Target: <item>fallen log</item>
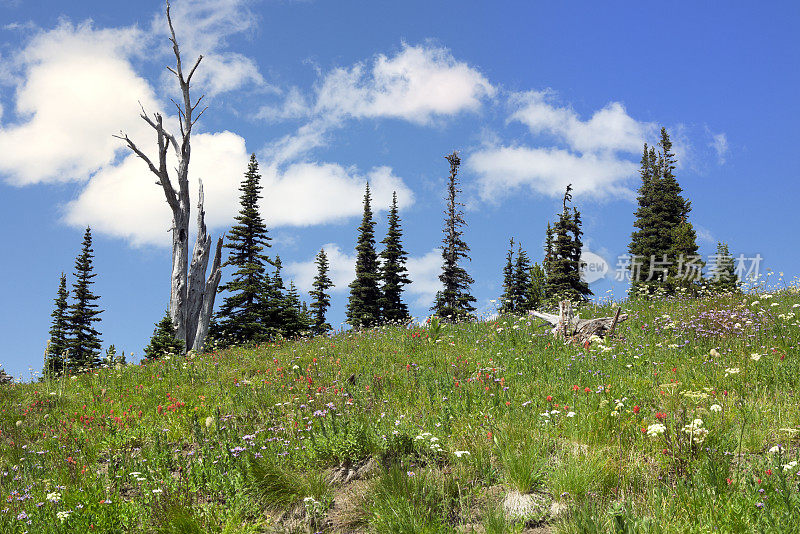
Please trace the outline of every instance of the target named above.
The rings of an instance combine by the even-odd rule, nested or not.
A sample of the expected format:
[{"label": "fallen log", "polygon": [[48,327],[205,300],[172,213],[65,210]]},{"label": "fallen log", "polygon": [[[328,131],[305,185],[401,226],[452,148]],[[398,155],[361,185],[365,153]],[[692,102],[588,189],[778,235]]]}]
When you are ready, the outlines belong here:
[{"label": "fallen log", "polygon": [[567,340],[577,341],[582,343],[594,336],[602,337],[611,335],[618,324],[627,320],[628,314],[621,314],[618,307],[614,316],[591,319],[582,319],[574,315],[571,301],[559,301],[559,315],[552,314],[531,310],[529,314],[545,321],[553,326],[552,332],[554,336],[561,337]]}]

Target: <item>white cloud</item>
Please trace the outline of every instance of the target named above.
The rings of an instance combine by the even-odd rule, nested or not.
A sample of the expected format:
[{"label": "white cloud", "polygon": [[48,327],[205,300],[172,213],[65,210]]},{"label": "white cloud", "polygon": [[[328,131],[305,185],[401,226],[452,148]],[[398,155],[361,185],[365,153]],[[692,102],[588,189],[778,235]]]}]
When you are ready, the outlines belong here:
[{"label": "white cloud", "polygon": [[623,105],[618,102],[612,102],[594,113],[590,119],[583,121],[574,110],[568,107],[558,107],[553,103],[554,95],[551,90],[533,91],[511,95],[511,103],[516,108],[509,120],[522,122],[535,134],[547,133],[556,137],[567,144],[571,149],[582,153],[606,151],[619,151],[633,153],[641,152],[643,143],[657,131],[655,124],[639,122],[628,115]]},{"label": "white cloud", "polygon": [[15,59],[24,74],[24,81],[17,88],[15,110],[20,122],[0,125],[0,171],[17,185],[56,181],[84,180],[102,167],[111,164],[121,147],[119,140],[112,138],[113,133],[125,128],[134,137],[139,138],[149,133],[139,117],[139,101],[152,110],[157,109],[157,99],[148,83],[134,72],[128,60],[129,55],[140,49],[141,33],[134,28],[111,30],[95,30],[89,22],[76,26],[64,22],[53,30],[37,35]]},{"label": "white cloud", "polygon": [[436,248],[420,257],[409,257],[406,264],[411,282],[406,288],[407,293],[416,296],[412,306],[428,308],[432,305],[436,294],[442,287],[441,283],[438,277],[441,273],[443,261],[440,249]]},{"label": "white cloud", "polygon": [[567,184],[572,184],[576,195],[584,195],[602,198],[609,197],[633,198],[633,193],[624,183],[637,172],[637,164],[608,154],[596,154],[588,153],[577,155],[565,150],[556,148],[536,148],[516,146],[501,146],[481,149],[468,157],[467,166],[479,176],[478,181],[481,197],[485,200],[494,200],[513,191],[526,187],[537,193],[556,197],[562,195]]},{"label": "white cloud", "polygon": [[268,226],[306,226],[341,220],[360,215],[363,211],[364,184],[368,180],[370,184],[373,214],[389,209],[393,191],[397,192],[398,204],[401,208],[409,206],[413,201],[413,194],[400,178],[394,175],[389,167],[376,167],[365,176],[333,163],[296,163],[280,171],[273,166],[264,170],[262,182],[264,189],[261,207]]},{"label": "white cloud", "polygon": [[717,160],[719,165],[725,164],[727,155],[729,151],[728,141],[725,133],[713,134],[709,133],[713,139],[708,145],[713,148],[717,156]]}]

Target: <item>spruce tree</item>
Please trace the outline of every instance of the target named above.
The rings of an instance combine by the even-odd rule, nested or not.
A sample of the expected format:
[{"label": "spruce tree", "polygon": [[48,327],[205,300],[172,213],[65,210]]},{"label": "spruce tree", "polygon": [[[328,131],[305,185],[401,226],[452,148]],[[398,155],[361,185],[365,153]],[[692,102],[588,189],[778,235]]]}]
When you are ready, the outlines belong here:
[{"label": "spruce tree", "polygon": [[734,258],[730,253],[727,243],[722,242],[718,242],[716,253],[713,257],[714,262],[710,277],[710,287],[716,292],[725,293],[738,291],[740,282],[735,272]]},{"label": "spruce tree", "polygon": [[155,360],[169,354],[176,355],[184,353],[184,345],[183,341],[176,338],[176,330],[170,316],[169,311],[166,311],[164,317],[157,323],[152,337],[149,343],[144,349],[145,358],[149,360]]},{"label": "spruce tree", "polygon": [[514,240],[512,237],[509,242],[509,248],[506,257],[506,263],[503,269],[503,292],[500,298],[499,314],[505,314],[513,313],[514,308],[514,279],[513,250]]},{"label": "spruce tree", "polygon": [[334,286],[328,274],[329,264],[324,249],[321,249],[316,258],[317,274],[313,282],[313,289],[310,294],[312,298],[312,302],[310,306],[312,311],[312,330],[315,335],[323,334],[331,329],[331,325],[327,323],[325,315],[330,305],[330,297],[327,291]]},{"label": "spruce tree", "polygon": [[241,193],[239,214],[234,219],[238,222],[231,229],[225,248],[230,250],[229,256],[223,266],[233,266],[235,270],[229,283],[220,286],[219,291],[226,291],[230,293],[224,300],[217,314],[218,325],[225,338],[232,342],[259,341],[266,338],[265,326],[261,321],[263,304],[259,299],[265,278],[265,264],[270,262],[268,257],[261,252],[270,245],[266,226],[259,212],[258,203],[262,189],[256,156],[253,154],[239,189]]},{"label": "spruce tree", "polygon": [[526,312],[530,309],[527,295],[530,284],[530,269],[531,267],[529,257],[519,243],[516,259],[514,263],[514,267],[512,289],[513,312],[518,313]]},{"label": "spruce tree", "polygon": [[287,328],[289,319],[286,309],[286,289],[281,275],[282,269],[282,262],[279,255],[273,261],[275,271],[272,277],[266,276],[263,281],[259,295],[259,302],[261,303],[260,314],[261,320],[263,327],[263,334],[266,338],[271,339],[279,335],[285,335]]},{"label": "spruce tree", "polygon": [[461,162],[456,151],[446,157],[450,165],[450,172],[448,180],[448,194],[442,253],[443,261],[443,270],[439,278],[444,288],[437,293],[434,305],[431,309],[442,319],[454,322],[470,318],[475,309],[471,304],[477,301],[470,293],[470,286],[474,281],[459,263],[462,259],[470,261],[469,248],[462,238],[463,232],[461,228],[466,226],[461,208],[464,205],[456,201],[456,196],[460,191],[457,186],[457,173]]},{"label": "spruce tree", "polygon": [[100,356],[101,341],[99,331],[94,328],[93,324],[102,320],[98,316],[102,311],[95,302],[100,297],[93,294],[91,285],[96,274],[92,272],[93,268],[92,262],[93,256],[91,231],[88,226],[85,232],[80,255],[76,258],[74,275],[75,279],[72,292],[74,302],[69,307],[68,329],[69,349],[69,367],[71,371],[86,369],[93,369],[100,365]]},{"label": "spruce tree", "polygon": [[382,320],[388,322],[406,322],[410,317],[407,306],[402,299],[403,286],[410,283],[405,264],[407,260],[407,254],[401,244],[402,232],[398,212],[396,191],[394,193],[388,219],[388,227],[386,236],[382,242],[384,248],[380,255],[382,262],[380,268],[381,292],[380,304]]},{"label": "spruce tree", "polygon": [[362,223],[358,229],[359,234],[356,249],[357,253],[355,270],[356,278],[349,284],[350,294],[346,314],[348,323],[354,327],[369,327],[377,324],[381,321],[380,304],[380,290],[378,284],[380,274],[377,254],[375,250],[374,229],[375,223],[372,218],[370,190],[368,182],[365,189]]},{"label": "spruce tree", "polygon": [[565,299],[584,302],[591,293],[586,282],[581,279],[581,263],[582,235],[580,213],[575,207],[571,210],[566,204],[572,200],[571,185],[568,185],[563,200],[563,209],[557,222],[552,228],[548,225],[545,263],[547,268],[545,293],[548,299],[555,300]]},{"label": "spruce tree", "polygon": [[290,339],[305,335],[307,334],[310,326],[309,322],[307,309],[301,301],[298,291],[292,280],[290,284],[285,296],[282,314],[282,329],[281,334],[285,337]]},{"label": "spruce tree", "polygon": [[629,251],[632,257],[632,291],[649,294],[659,288],[670,294],[680,287],[694,290],[699,284],[686,277],[686,267],[690,269],[689,278],[693,277],[691,270],[699,269],[702,273],[702,265],[697,254],[696,234],[688,219],[692,204],[682,196],[682,190],[674,174],[677,165],[672,143],[666,130],[662,127],[658,150],[645,144],[641,164],[642,183],[640,187],[634,225],[638,229],[632,233]]},{"label": "spruce tree", "polygon": [[56,299],[54,299],[55,304],[55,308],[51,314],[52,322],[49,334],[49,343],[47,349],[47,353],[43,375],[59,376],[63,374],[65,367],[65,355],[68,354],[68,292],[66,288],[66,276],[62,272]]}]

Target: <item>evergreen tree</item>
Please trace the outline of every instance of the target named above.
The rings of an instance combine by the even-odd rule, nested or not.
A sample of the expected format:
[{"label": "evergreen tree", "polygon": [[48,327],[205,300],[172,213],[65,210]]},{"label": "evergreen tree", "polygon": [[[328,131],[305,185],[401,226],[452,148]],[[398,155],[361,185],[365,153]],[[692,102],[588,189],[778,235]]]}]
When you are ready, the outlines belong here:
[{"label": "evergreen tree", "polygon": [[688,265],[691,279],[695,270],[702,272],[702,265],[697,254],[696,234],[688,219],[692,204],[682,196],[682,190],[675,177],[676,159],[667,130],[662,128],[658,152],[645,144],[641,164],[642,183],[638,195],[638,204],[634,226],[638,229],[632,233],[629,251],[633,258],[631,265],[632,275],[632,291],[651,293],[657,288],[662,288],[669,293],[680,287],[692,289],[698,284],[684,275]]},{"label": "evergreen tree", "polygon": [[94,328],[93,324],[100,321],[99,315],[102,311],[95,302],[100,298],[92,293],[91,285],[96,274],[92,272],[93,268],[92,263],[93,255],[91,229],[87,227],[83,240],[81,254],[75,259],[75,281],[72,292],[74,300],[73,304],[69,306],[68,331],[69,347],[69,370],[90,369],[98,367],[100,363],[99,357],[101,345],[100,332]]},{"label": "evergreen tree", "polygon": [[403,286],[410,283],[405,264],[407,260],[407,254],[401,244],[402,231],[398,214],[396,191],[394,192],[391,208],[388,217],[388,224],[387,235],[382,242],[384,249],[380,255],[382,262],[380,267],[381,289],[381,296],[380,301],[382,320],[389,322],[406,322],[410,317],[407,306],[402,300]]},{"label": "evergreen tree", "polygon": [[299,293],[293,281],[290,281],[289,287],[285,296],[282,317],[283,317],[281,334],[287,338],[295,338],[303,335],[308,332],[307,309],[304,314],[303,305],[299,297]]},{"label": "evergreen tree", "polygon": [[234,219],[238,222],[231,229],[225,248],[231,250],[224,266],[232,265],[235,269],[230,282],[219,287],[219,291],[226,291],[230,293],[224,300],[217,314],[220,330],[227,339],[234,342],[255,341],[263,340],[266,336],[261,310],[263,304],[259,299],[265,278],[265,264],[270,262],[268,257],[261,252],[270,245],[266,226],[259,212],[258,202],[261,197],[260,175],[258,171],[258,163],[253,153],[239,190],[241,191],[239,215]]},{"label": "evergreen tree", "polygon": [[357,253],[356,262],[356,278],[350,285],[350,294],[346,314],[348,323],[354,327],[369,327],[378,324],[381,319],[380,307],[379,270],[378,257],[375,250],[374,231],[375,222],[373,220],[370,204],[371,196],[368,182],[365,189],[363,217],[359,232],[356,249]]},{"label": "evergreen tree", "polygon": [[456,151],[445,157],[450,164],[450,173],[448,181],[448,194],[442,253],[443,259],[443,270],[439,278],[444,288],[437,293],[434,305],[431,309],[440,317],[453,322],[470,318],[475,309],[471,304],[477,301],[470,293],[470,286],[474,281],[459,263],[463,259],[469,261],[469,248],[462,238],[463,232],[460,227],[466,226],[461,209],[462,204],[456,201],[456,195],[461,191],[457,187],[457,173],[461,162]]},{"label": "evergreen tree", "polygon": [[499,314],[508,314],[513,312],[514,308],[514,296],[513,292],[514,280],[513,250],[514,240],[512,237],[509,242],[509,247],[506,258],[506,263],[503,269],[503,292],[500,298],[501,303],[499,309]]},{"label": "evergreen tree", "polygon": [[177,355],[184,353],[184,342],[176,338],[176,330],[170,316],[169,311],[167,311],[162,319],[157,323],[152,337],[149,343],[144,350],[145,357],[149,360],[155,360],[169,354]]},{"label": "evergreen tree", "polygon": [[571,185],[568,185],[563,200],[563,209],[558,221],[552,228],[548,225],[545,263],[546,267],[546,282],[545,291],[547,298],[552,300],[568,299],[578,301],[586,300],[588,295],[592,294],[586,282],[581,279],[581,261],[582,237],[580,213],[575,207],[571,212],[567,204],[572,200]]},{"label": "evergreen tree", "polygon": [[317,274],[313,282],[313,289],[310,294],[313,300],[311,304],[312,316],[312,330],[314,334],[323,334],[331,329],[331,325],[327,323],[325,316],[326,312],[330,305],[330,297],[327,291],[334,286],[328,274],[329,264],[324,249],[321,249],[316,258]]},{"label": "evergreen tree", "polygon": [[64,373],[65,365],[65,356],[68,352],[69,341],[68,340],[68,292],[66,288],[66,275],[62,273],[60,279],[59,287],[55,301],[55,308],[51,315],[52,319],[52,324],[49,333],[49,341],[43,375],[59,376]]},{"label": "evergreen tree", "polygon": [[730,252],[727,244],[722,242],[718,242],[716,253],[713,258],[714,263],[710,277],[710,285],[713,290],[721,293],[734,292],[739,290],[740,281],[735,273],[734,259]]},{"label": "evergreen tree", "polygon": [[279,255],[273,262],[275,271],[272,277],[266,276],[262,283],[259,298],[261,305],[260,312],[261,322],[263,326],[262,334],[268,339],[271,339],[279,335],[285,335],[290,320],[286,308],[286,289],[281,275],[282,269],[282,262]]},{"label": "evergreen tree", "polygon": [[513,312],[518,313],[528,312],[529,307],[528,294],[530,283],[530,261],[526,252],[522,248],[519,243],[516,260],[514,266],[512,290]]}]

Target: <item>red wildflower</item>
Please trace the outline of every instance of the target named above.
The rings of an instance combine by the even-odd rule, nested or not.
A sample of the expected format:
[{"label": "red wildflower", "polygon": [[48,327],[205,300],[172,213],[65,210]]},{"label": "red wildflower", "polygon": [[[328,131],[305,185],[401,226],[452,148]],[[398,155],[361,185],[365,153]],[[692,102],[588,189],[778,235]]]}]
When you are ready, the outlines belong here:
[{"label": "red wildflower", "polygon": [[553,400],[552,396],[548,395],[546,398],[547,402],[551,402]]},{"label": "red wildflower", "polygon": [[640,410],[640,407],[638,406],[634,406],[633,408],[633,412],[634,414],[638,414]]}]

